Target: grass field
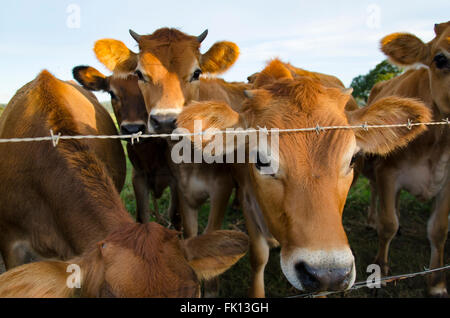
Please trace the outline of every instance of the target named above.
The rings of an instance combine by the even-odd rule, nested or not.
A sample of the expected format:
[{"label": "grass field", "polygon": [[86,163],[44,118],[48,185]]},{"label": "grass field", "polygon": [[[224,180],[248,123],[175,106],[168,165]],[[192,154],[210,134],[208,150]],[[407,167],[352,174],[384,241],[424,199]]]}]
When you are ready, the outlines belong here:
[{"label": "grass field", "polygon": [[[426,225],[431,207],[431,202],[420,202],[404,191],[401,195],[400,216],[401,233],[392,242],[390,252],[391,273],[394,275],[420,271],[429,265],[430,249],[426,233]],[[368,275],[366,271],[367,266],[373,262],[377,249],[377,233],[366,226],[367,212],[370,196],[369,184],[366,178],[360,178],[355,186],[351,190],[345,207],[343,221],[357,264],[357,281],[366,280]],[[220,291],[220,297],[246,297],[250,281],[250,268],[248,256],[245,256],[230,270],[221,276]],[[266,295],[270,297],[284,297],[300,294],[287,281],[282,273],[280,268],[279,249],[273,249],[265,273]],[[425,286],[426,282],[424,277],[417,277],[390,284],[377,292],[377,297],[426,297]],[[127,176],[126,183],[121,196],[130,214],[135,215],[135,204],[133,191],[131,183],[131,164],[127,159]],[[229,208],[226,214],[223,229],[234,229],[238,228],[245,231],[242,212]],[[335,295],[331,297],[375,297],[373,291],[369,289],[360,289],[348,293]],[[199,231],[202,232],[206,225],[210,206],[207,202],[201,209],[199,216]],[[163,196],[158,202],[160,211],[166,213],[169,202],[170,194],[167,189]],[[450,248],[450,242],[447,240],[444,263],[450,263],[448,252]],[[450,273],[447,277],[447,285],[450,286]]]}]

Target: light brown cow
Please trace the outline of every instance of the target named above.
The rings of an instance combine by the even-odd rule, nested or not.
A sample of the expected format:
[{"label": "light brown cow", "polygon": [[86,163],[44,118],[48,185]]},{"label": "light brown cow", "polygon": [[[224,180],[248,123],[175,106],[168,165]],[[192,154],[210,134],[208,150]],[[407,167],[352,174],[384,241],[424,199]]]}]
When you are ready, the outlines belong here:
[{"label": "light brown cow", "polygon": [[[388,254],[389,246],[399,227],[398,211],[397,207],[400,190],[405,189],[415,196],[427,200],[434,198],[434,206],[427,227],[431,250],[430,269],[444,265],[444,247],[447,236],[448,216],[450,209],[450,138],[448,126],[430,126],[428,131],[408,145],[408,147],[385,158],[375,157],[370,164],[372,168],[368,175],[371,180],[372,192],[372,201],[369,218],[369,222],[376,225],[379,238],[379,247],[376,262],[382,266],[383,274],[388,275]],[[427,68],[413,69],[391,80],[374,85],[367,104],[372,104],[387,96],[396,96],[417,98],[427,105],[433,115],[433,120],[439,121],[449,116],[450,109],[450,22],[435,25],[435,38],[426,44],[412,34],[394,33],[382,39],[381,48],[391,61],[402,66],[415,66],[420,63]],[[444,272],[430,275],[429,286],[429,293],[434,296],[447,296]],[[377,194],[379,198],[379,208],[376,214]]]},{"label": "light brown cow", "polygon": [[[159,213],[156,199],[160,198],[166,188],[170,187],[172,195],[169,210],[170,221],[174,224],[175,228],[179,228],[178,197],[176,193],[177,189],[176,181],[167,162],[168,145],[165,140],[156,139],[143,139],[139,142],[132,143],[128,139],[127,148],[128,156],[133,166],[132,182],[136,200],[136,217],[138,222],[144,223],[150,221],[149,197],[151,191],[156,219],[160,224],[164,222]],[[106,76],[96,69],[89,66],[77,66],[72,71],[75,79],[87,90],[108,92],[111,97],[111,104],[119,126],[121,134],[128,135],[140,132],[146,134],[148,115],[143,97],[139,88],[137,75],[130,75],[125,78]]]},{"label": "light brown cow", "polygon": [[[85,262],[87,272],[100,270],[100,275],[87,282],[88,287],[96,281],[108,283],[93,289],[94,293],[86,292],[88,296],[106,295],[131,296],[198,295],[198,278],[207,278],[217,273],[213,267],[225,269],[240,258],[245,250],[245,235],[235,232],[215,233],[197,240],[183,242],[188,247],[181,250],[175,233],[159,226],[136,224],[124,207],[111,176],[122,175],[113,171],[124,169],[124,154],[120,142],[116,140],[60,140],[55,149],[50,142],[12,143],[0,144],[2,159],[0,163],[0,251],[8,270],[25,263],[49,259],[69,260],[78,257],[81,263]],[[47,71],[43,71],[32,81],[20,89],[12,99],[0,118],[0,138],[46,136],[50,129],[63,135],[114,134],[116,130],[110,117],[91,93],[76,85],[58,80]],[[3,275],[1,287],[3,295],[26,296],[52,296],[39,289],[55,281],[47,279],[54,273],[50,266],[56,271],[56,280],[61,282],[61,263],[47,263],[23,268]],[[66,289],[56,282],[55,296],[67,296]],[[100,256],[97,243],[106,238],[106,245],[100,243],[102,259],[92,259]],[[163,274],[160,282],[153,278],[155,270]],[[194,272],[196,268],[208,269],[197,277]],[[193,289],[182,292],[184,286],[197,286]],[[33,272],[44,277],[34,277]],[[33,271],[27,275],[28,267]],[[34,286],[37,290],[27,290]]]},{"label": "light brown cow", "polygon": [[[231,164],[232,172],[238,183],[239,199],[242,205],[250,238],[251,264],[253,271],[252,296],[264,296],[264,269],[269,257],[269,246],[266,241],[273,235],[281,246],[281,264],[284,275],[294,287],[306,291],[329,290],[342,290],[350,287],[355,279],[355,264],[342,223],[342,214],[347,194],[353,179],[353,156],[361,151],[367,153],[386,154],[406,144],[426,128],[418,125],[410,130],[406,128],[340,130],[331,130],[323,132],[279,133],[279,158],[268,156],[257,149],[257,163]],[[428,109],[418,101],[394,97],[383,99],[367,108],[350,111],[343,110],[350,97],[349,91],[322,86],[319,80],[300,76],[293,78],[285,64],[275,59],[261,73],[267,81],[261,82],[259,88],[248,92],[249,99],[238,113],[223,102],[196,102],[184,108],[176,123],[192,132],[194,120],[201,120],[204,129],[249,128],[263,127],[279,129],[336,125],[386,124],[405,123],[409,117],[414,121],[427,121],[430,117]],[[270,174],[262,174],[263,168],[272,166],[279,163],[279,169]],[[203,139],[204,146],[209,146],[212,139]]]},{"label": "light brown cow", "polygon": [[[218,74],[227,70],[236,60],[239,54],[237,45],[230,42],[217,42],[204,55],[199,52],[200,44],[206,36],[206,31],[197,37],[187,35],[175,29],[162,28],[152,34],[141,36],[129,31],[139,44],[139,54],[132,52],[121,41],[106,39],[97,41],[94,48],[97,58],[108,68],[114,72],[114,77],[125,77],[135,73],[140,79],[138,83],[144,98],[149,115],[147,128],[150,133],[170,133],[175,127],[176,116],[186,104],[193,100],[203,100],[218,99],[238,107],[245,98],[244,90],[249,88],[247,84],[239,83],[228,83],[219,79],[200,79],[201,74]],[[190,237],[196,235],[198,230],[197,219],[198,208],[209,197],[211,201],[211,211],[206,232],[220,228],[227,204],[234,184],[227,167],[221,166],[189,163],[175,164],[169,159],[169,164],[177,182],[180,208],[185,236]]]},{"label": "light brown cow", "polygon": [[44,261],[26,264],[12,269],[0,276],[0,297],[31,297],[35,298],[88,297],[199,297],[200,293],[199,280],[209,279],[222,273],[246,253],[249,238],[243,233],[232,231],[218,231],[183,241],[179,240],[175,231],[169,230],[155,223],[139,224],[129,223],[122,226],[81,256],[67,261]]}]

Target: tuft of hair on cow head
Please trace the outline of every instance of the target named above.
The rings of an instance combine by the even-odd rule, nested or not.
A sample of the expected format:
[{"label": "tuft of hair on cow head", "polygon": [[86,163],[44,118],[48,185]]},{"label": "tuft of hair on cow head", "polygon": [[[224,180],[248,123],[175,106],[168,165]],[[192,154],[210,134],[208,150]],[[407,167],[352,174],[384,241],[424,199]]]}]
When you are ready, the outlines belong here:
[{"label": "tuft of hair on cow head", "polygon": [[87,66],[77,66],[72,69],[73,76],[77,81],[79,83],[85,88],[94,91],[108,91],[108,85],[107,81],[106,76],[93,67]]}]

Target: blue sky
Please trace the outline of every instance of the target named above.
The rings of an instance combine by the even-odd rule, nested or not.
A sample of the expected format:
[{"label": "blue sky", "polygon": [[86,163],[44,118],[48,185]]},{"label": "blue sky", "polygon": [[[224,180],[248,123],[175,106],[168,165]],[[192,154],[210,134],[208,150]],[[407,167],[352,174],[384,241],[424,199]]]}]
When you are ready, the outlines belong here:
[{"label": "blue sky", "polygon": [[[96,59],[92,50],[94,42],[101,38],[114,38],[122,40],[132,49],[136,50],[136,44],[128,33],[129,27],[142,34],[152,32],[158,28],[166,26],[178,28],[187,33],[197,35],[208,27],[210,33],[201,46],[204,53],[215,41],[230,40],[238,44],[241,50],[241,55],[237,63],[223,76],[226,80],[245,81],[247,76],[261,69],[268,59],[278,57],[295,65],[306,69],[336,75],[348,86],[354,77],[365,73],[384,58],[378,48],[380,39],[389,33],[403,31],[414,33],[426,41],[433,39],[433,24],[449,20],[450,4],[449,0],[409,1],[398,0],[392,1],[343,1],[233,0],[187,0],[131,1],[97,0],[93,1],[59,0],[23,1],[16,0],[2,3],[0,17],[0,103],[6,103],[20,87],[32,79],[43,69],[47,69],[61,79],[72,79],[71,71],[74,66],[82,64],[94,66],[103,72],[108,72]],[[109,99],[107,94],[98,94],[101,100]],[[76,19],[78,8],[80,20]]]}]

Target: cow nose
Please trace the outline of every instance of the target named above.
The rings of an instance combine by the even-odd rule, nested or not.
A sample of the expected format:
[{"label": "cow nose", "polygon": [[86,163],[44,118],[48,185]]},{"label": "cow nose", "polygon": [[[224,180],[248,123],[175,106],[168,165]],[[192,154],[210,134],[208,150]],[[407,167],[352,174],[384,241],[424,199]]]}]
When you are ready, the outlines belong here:
[{"label": "cow nose", "polygon": [[311,292],[320,291],[337,291],[346,289],[349,285],[352,279],[352,274],[353,266],[342,268],[315,268],[304,262],[300,262],[295,267],[297,276],[305,291]]},{"label": "cow nose", "polygon": [[176,117],[172,115],[150,115],[150,124],[156,133],[171,133],[176,127]]},{"label": "cow nose", "polygon": [[130,135],[135,134],[140,132],[145,133],[146,129],[146,126],[143,124],[124,124],[126,125],[121,125],[121,134],[126,135]]}]

